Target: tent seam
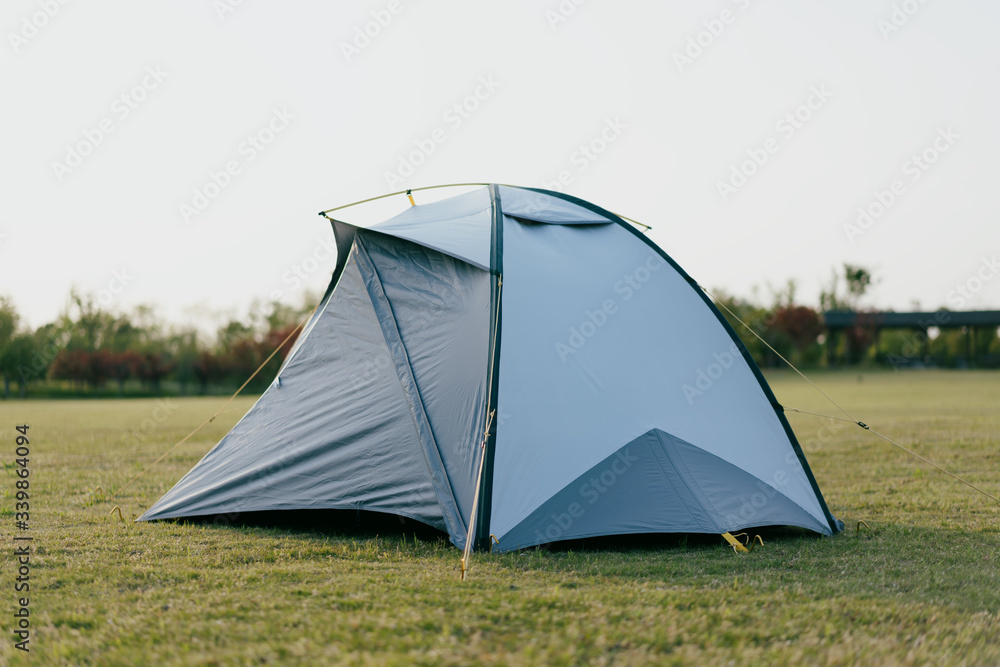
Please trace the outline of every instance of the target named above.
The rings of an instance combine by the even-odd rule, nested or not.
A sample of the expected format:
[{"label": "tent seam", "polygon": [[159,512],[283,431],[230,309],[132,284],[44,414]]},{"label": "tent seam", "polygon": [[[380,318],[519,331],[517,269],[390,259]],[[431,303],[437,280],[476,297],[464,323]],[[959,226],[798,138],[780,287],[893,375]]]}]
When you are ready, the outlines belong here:
[{"label": "tent seam", "polygon": [[[409,399],[410,393],[404,385],[404,379],[396,373],[402,391],[407,398],[407,402],[417,435],[418,441],[424,441],[420,434],[424,429],[440,465],[440,473],[448,496],[441,498],[445,490],[438,492],[439,502],[450,500],[452,508],[446,512],[446,508],[442,506],[442,513],[448,523],[456,522],[461,529],[459,533],[464,532],[464,520],[460,513],[451,482],[447,474],[438,444],[429,423],[417,383],[391,307],[378,272],[363,243],[356,243],[355,247],[359,255],[370,270],[381,299],[369,287],[369,280],[365,279],[364,283],[371,299],[377,316],[382,308],[375,302],[384,300],[388,309],[387,313],[404,358],[400,359],[392,353],[393,345],[390,341],[383,318],[379,317],[379,324],[387,347],[392,355],[395,367],[399,368],[399,361],[405,363],[408,379],[415,395],[413,400]],[[432,481],[437,477],[427,445],[421,447]],[[434,484],[436,490],[442,485]]]},{"label": "tent seam", "polygon": [[[487,375],[489,386],[487,391],[488,401],[485,413],[488,419],[491,413],[496,414],[499,404],[499,390],[500,356],[502,345],[502,285],[503,263],[503,231],[504,217],[497,184],[490,184],[488,188],[492,211],[490,261],[490,273],[495,276],[491,290],[490,334],[491,346]],[[486,434],[486,439],[482,454],[483,466],[478,512],[475,529],[476,547],[490,550],[495,452],[499,429],[499,416],[493,420],[492,432]]]},{"label": "tent seam", "polygon": [[[740,470],[756,480],[772,489],[791,504],[797,507],[810,517],[815,519],[814,514],[786,494],[758,476],[724,457],[714,453],[692,442],[688,444]],[[698,488],[697,494],[685,478],[684,483],[697,496],[702,496],[706,506],[710,507],[718,519],[724,517]],[[688,468],[682,457],[678,456],[675,465],[678,469],[683,466],[683,475],[692,477]],[[672,449],[676,450],[676,446],[673,440],[678,438],[668,431],[662,431],[669,437]],[[717,526],[724,529],[724,524],[720,524],[716,519]]]},{"label": "tent seam", "polygon": [[563,193],[536,188],[522,188],[567,201],[609,218],[630,233],[663,258],[678,272],[681,277],[690,283],[703,302],[716,317],[742,354],[744,360],[757,380],[779,423],[782,427],[802,467],[832,534],[839,532],[836,520],[828,506],[802,449],[777,400],[745,345],[719,310],[686,271],[661,248],[650,239],[623,220],[621,217],[594,204]]},{"label": "tent seam", "polygon": [[[707,510],[718,531],[722,527],[719,521],[721,514],[700,488],[688,481],[693,477],[680,455],[672,457],[659,437],[655,436],[653,432],[658,430],[666,435],[673,453],[677,454],[672,434],[662,429],[655,428],[645,434],[653,437],[677,472],[681,482],[694,499],[702,504],[702,509]],[[665,478],[669,481],[669,474],[657,456],[654,449],[654,458],[663,472]]]}]

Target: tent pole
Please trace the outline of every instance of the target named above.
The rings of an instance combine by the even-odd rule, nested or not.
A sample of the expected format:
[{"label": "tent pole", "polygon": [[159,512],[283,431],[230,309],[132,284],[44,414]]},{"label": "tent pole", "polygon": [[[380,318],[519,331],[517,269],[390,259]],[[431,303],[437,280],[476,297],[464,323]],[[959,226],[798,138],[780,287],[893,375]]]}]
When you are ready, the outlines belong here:
[{"label": "tent pole", "polygon": [[502,285],[502,214],[496,186],[490,184],[489,189],[491,200],[492,215],[491,252],[491,273],[495,273],[497,279],[491,289],[491,326],[487,401],[486,405],[487,417],[481,445],[481,453],[475,493],[461,565],[461,579],[464,579],[468,567],[474,540],[481,545],[483,528],[478,525],[481,506],[485,522],[486,549],[492,546],[489,530],[489,522],[491,517],[492,469],[492,461],[487,459],[491,456],[491,433],[497,410],[498,377],[499,365],[498,355]]},{"label": "tent pole", "polygon": [[486,444],[492,424],[492,420],[495,414],[495,410],[488,415],[486,427],[483,440],[481,446],[481,455],[474,498],[469,520],[466,541],[461,562],[461,571],[460,576],[461,580],[465,580],[465,574],[468,570],[475,530],[478,508],[478,504],[485,461]]}]

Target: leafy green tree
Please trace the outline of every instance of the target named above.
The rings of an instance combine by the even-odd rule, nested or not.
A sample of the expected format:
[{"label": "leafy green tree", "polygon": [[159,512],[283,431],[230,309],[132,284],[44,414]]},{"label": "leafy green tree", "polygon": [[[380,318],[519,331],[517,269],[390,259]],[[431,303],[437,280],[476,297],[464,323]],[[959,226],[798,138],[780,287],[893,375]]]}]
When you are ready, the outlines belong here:
[{"label": "leafy green tree", "polygon": [[16,371],[16,364],[11,368],[13,358],[9,349],[12,344],[18,329],[20,318],[12,301],[7,296],[0,296],[0,370],[3,374],[4,386],[3,395],[5,399],[9,396],[10,379]]},{"label": "leafy green tree", "polygon": [[114,350],[109,352],[108,361],[108,367],[109,377],[117,382],[118,388],[118,395],[123,396],[125,383],[129,378],[133,376],[139,363],[139,357],[134,351],[128,350],[119,351]]},{"label": "leafy green tree", "polygon": [[30,380],[37,376],[31,372],[31,366],[37,353],[36,337],[27,331],[15,334],[0,356],[0,364],[4,377],[4,398],[9,397],[9,381],[10,377],[16,377],[20,396],[25,398]]},{"label": "leafy green tree", "polygon": [[231,320],[218,330],[217,335],[217,347],[222,351],[233,348],[239,341],[251,340],[255,338],[256,332],[253,326],[237,320]]},{"label": "leafy green tree", "polygon": [[161,352],[153,351],[146,351],[138,354],[138,362],[136,366],[136,375],[148,389],[154,392],[161,392],[161,383],[173,370],[174,363]]},{"label": "leafy green tree", "polygon": [[201,354],[197,332],[194,328],[173,332],[166,341],[167,352],[173,363],[173,378],[179,383],[181,395],[186,395],[188,386],[192,381],[200,380],[196,370],[199,363]]},{"label": "leafy green tree", "polygon": [[69,381],[71,386],[78,389],[82,389],[90,378],[90,358],[89,351],[84,349],[64,349],[59,351],[51,366],[50,375],[53,379]]},{"label": "leafy green tree", "polygon": [[48,323],[38,328],[32,335],[33,348],[29,357],[23,357],[18,369],[19,380],[23,380],[26,383],[35,379],[43,380],[47,377],[53,363],[60,350],[64,349],[68,339],[57,323]]},{"label": "leafy green tree", "polygon": [[67,305],[60,314],[57,324],[69,336],[65,346],[70,349],[84,349],[88,350],[109,349],[122,351],[143,343],[146,335],[144,325],[149,321],[148,317],[149,307],[138,307],[135,315],[141,318],[145,313],[146,321],[136,325],[128,315],[114,313],[101,308],[92,294],[82,293],[73,288],[70,293]]},{"label": "leafy green tree", "polygon": [[[757,364],[763,366],[776,360],[764,344],[759,340],[758,335],[766,339],[767,331],[773,320],[773,313],[749,301],[728,295],[724,290],[714,290],[719,309],[730,325],[738,335]],[[741,324],[739,320],[746,324]]]},{"label": "leafy green tree", "polygon": [[844,274],[848,297],[848,303],[852,309],[858,309],[858,303],[865,294],[872,282],[872,276],[869,270],[862,267],[845,263],[844,266]]},{"label": "leafy green tree", "polygon": [[[858,363],[864,358],[875,337],[874,327],[870,322],[870,311],[863,309],[861,302],[873,282],[872,273],[867,269],[860,266],[844,263],[842,275],[834,272],[829,286],[821,291],[820,302],[822,311],[853,311],[858,313],[858,322],[843,331],[843,339],[844,353],[849,363]],[[840,347],[840,341],[831,341],[831,346]],[[841,288],[841,280],[843,280],[843,292]]]},{"label": "leafy green tree", "polygon": [[21,397],[26,395],[29,382],[37,378],[44,378],[50,364],[58,350],[58,338],[52,325],[46,325],[33,333],[29,330],[19,328],[20,318],[11,300],[6,297],[0,297],[0,373],[3,377],[3,398],[9,398],[11,382],[16,379]]},{"label": "leafy green tree", "polygon": [[217,355],[209,351],[203,351],[199,353],[199,358],[193,369],[195,377],[199,384],[199,392],[203,394],[207,393],[209,385],[220,382],[224,378],[226,373],[221,360]]},{"label": "leafy green tree", "polygon": [[790,349],[793,364],[807,363],[814,364],[819,361],[822,351],[817,339],[823,330],[822,322],[818,313],[810,307],[799,305],[788,305],[775,308],[774,322],[771,329]]}]

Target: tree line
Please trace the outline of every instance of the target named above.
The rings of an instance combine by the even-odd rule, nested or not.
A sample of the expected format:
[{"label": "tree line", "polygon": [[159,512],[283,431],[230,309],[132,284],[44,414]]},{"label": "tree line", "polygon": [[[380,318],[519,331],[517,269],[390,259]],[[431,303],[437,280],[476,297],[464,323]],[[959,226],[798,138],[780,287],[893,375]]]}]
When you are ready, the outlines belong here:
[{"label": "tree line", "polygon": [[[244,383],[273,352],[278,351],[248,384],[246,390],[260,392],[271,382],[295,340],[297,327],[319,299],[309,294],[298,307],[272,302],[256,302],[245,317],[230,319],[209,336],[194,327],[169,326],[159,319],[151,306],[139,306],[127,313],[102,308],[95,297],[72,289],[65,307],[56,320],[33,330],[23,326],[12,300],[0,295],[0,374],[3,378],[3,398],[10,396],[15,386],[19,395],[121,395],[198,394],[231,392]],[[863,300],[872,283],[871,273],[863,267],[844,265],[821,291],[818,310],[798,302],[796,285],[792,280],[780,289],[770,289],[770,305],[759,304],[760,298],[742,299],[716,291],[718,306],[760,367],[783,366],[782,356],[797,366],[829,366],[831,358],[853,364],[870,363],[895,367],[928,363],[947,366],[961,359],[968,344],[960,330],[943,330],[931,340],[914,331],[884,332],[877,342],[872,329],[861,324],[844,332],[833,351],[824,339],[822,311],[843,310],[864,311]],[[987,357],[1000,360],[1000,341],[995,330],[976,331],[975,349],[987,352]]]},{"label": "tree line", "polygon": [[[907,329],[883,329],[878,333],[873,325],[875,310],[865,305],[865,298],[873,284],[873,277],[869,269],[845,263],[839,271],[833,273],[819,295],[819,310],[797,303],[796,284],[791,280],[781,289],[771,289],[771,302],[769,306],[719,293],[715,295],[721,311],[742,340],[757,364],[762,367],[784,367],[783,357],[795,365],[808,367],[848,365],[863,365],[892,368],[927,366],[957,367],[970,364],[969,350],[975,350],[974,366],[1000,367],[1000,332],[995,328],[983,328],[967,333],[958,328],[927,331]],[[849,327],[833,340],[827,340],[822,313],[830,311],[853,311],[861,314],[856,325]],[[939,308],[937,313],[944,313],[947,309]]]},{"label": "tree line", "polygon": [[192,326],[172,327],[159,320],[151,306],[139,306],[128,312],[118,312],[102,308],[94,296],[72,290],[66,306],[55,321],[32,330],[24,326],[11,298],[0,295],[0,373],[3,377],[2,397],[8,398],[14,389],[23,398],[31,389],[32,395],[140,394],[157,395],[164,393],[200,394],[230,391],[243,384],[274,351],[279,350],[247,385],[249,391],[261,391],[270,383],[297,337],[297,326],[312,309],[316,298],[308,295],[299,308],[277,303],[255,303],[246,317],[230,319],[210,337]]}]

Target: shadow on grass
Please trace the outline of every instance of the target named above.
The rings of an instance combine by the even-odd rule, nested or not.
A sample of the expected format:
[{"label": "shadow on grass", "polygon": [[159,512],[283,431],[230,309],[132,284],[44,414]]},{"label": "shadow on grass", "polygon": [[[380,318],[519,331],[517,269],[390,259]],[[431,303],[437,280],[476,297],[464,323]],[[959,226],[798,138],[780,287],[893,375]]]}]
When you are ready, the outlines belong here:
[{"label": "shadow on grass", "polygon": [[[475,559],[499,572],[548,574],[562,579],[582,576],[638,581],[667,581],[677,585],[700,587],[731,586],[735,578],[759,591],[795,590],[808,597],[860,597],[946,605],[967,610],[997,612],[1000,608],[1000,536],[991,530],[975,531],[882,524],[859,530],[852,528],[829,538],[795,527],[765,527],[748,530],[750,536],[760,535],[764,542],[750,553],[736,554],[719,535],[693,534],[644,534],[609,536],[559,542],[509,553],[478,554]],[[304,510],[259,512],[185,519],[185,523],[240,528],[264,529],[306,540],[397,541],[402,545],[413,545],[413,559],[459,556],[459,550],[450,546],[447,534],[419,522],[389,514],[350,510]]]},{"label": "shadow on grass", "polygon": [[[713,549],[725,544],[720,534],[682,533],[642,533],[621,535],[602,536],[555,542],[537,547],[552,552],[594,552],[607,551],[620,552],[633,551],[701,549]],[[818,534],[800,528],[783,526],[768,526],[748,529],[745,537],[740,538],[741,542],[753,541],[758,534],[766,542],[816,538],[821,538]]]},{"label": "shadow on grass", "polygon": [[[447,533],[418,521],[398,515],[362,510],[318,509],[261,511],[191,517],[177,521],[192,524],[273,529],[300,534],[359,539],[382,538],[418,538],[425,541],[450,541]],[[544,550],[552,553],[609,551],[616,552],[714,549],[722,545],[728,550],[720,535],[684,533],[643,533],[594,537],[554,542],[533,547],[527,550]],[[758,534],[766,542],[819,538],[815,533],[799,528],[783,526],[769,526],[749,529],[741,541],[753,540]]]},{"label": "shadow on grass", "polygon": [[736,581],[758,592],[794,591],[796,595],[814,598],[863,598],[947,606],[973,612],[1000,613],[1000,538],[993,532],[885,524],[858,531],[853,528],[829,538],[796,528],[776,527],[749,531],[761,535],[765,543],[750,553],[737,554],[716,535],[636,535],[557,543],[549,547],[488,557],[497,567],[511,571],[529,571],[613,578],[632,581],[664,582],[682,586],[724,588]]},{"label": "shadow on grass", "polygon": [[[295,534],[303,538],[382,539],[418,540],[451,544],[447,533],[413,519],[392,514],[361,510],[318,509],[314,510],[295,510],[263,511],[201,516],[178,519],[178,523],[238,528],[259,528]],[[554,542],[527,548],[513,553],[544,552],[552,554],[585,553],[597,554],[604,552],[619,554],[672,552],[679,553],[721,550],[725,553],[732,550],[720,535],[687,533],[644,533],[594,537]],[[817,534],[799,528],[783,526],[751,528],[740,541],[754,541],[759,534],[765,543],[783,543],[791,541],[821,539]]]},{"label": "shadow on grass", "polygon": [[387,538],[407,538],[412,540],[415,536],[424,541],[448,540],[447,533],[412,519],[396,515],[363,510],[318,509],[314,510],[291,510],[246,512],[185,518],[177,521],[185,523],[231,527],[264,528],[299,534],[303,537],[336,537],[360,539]]}]

